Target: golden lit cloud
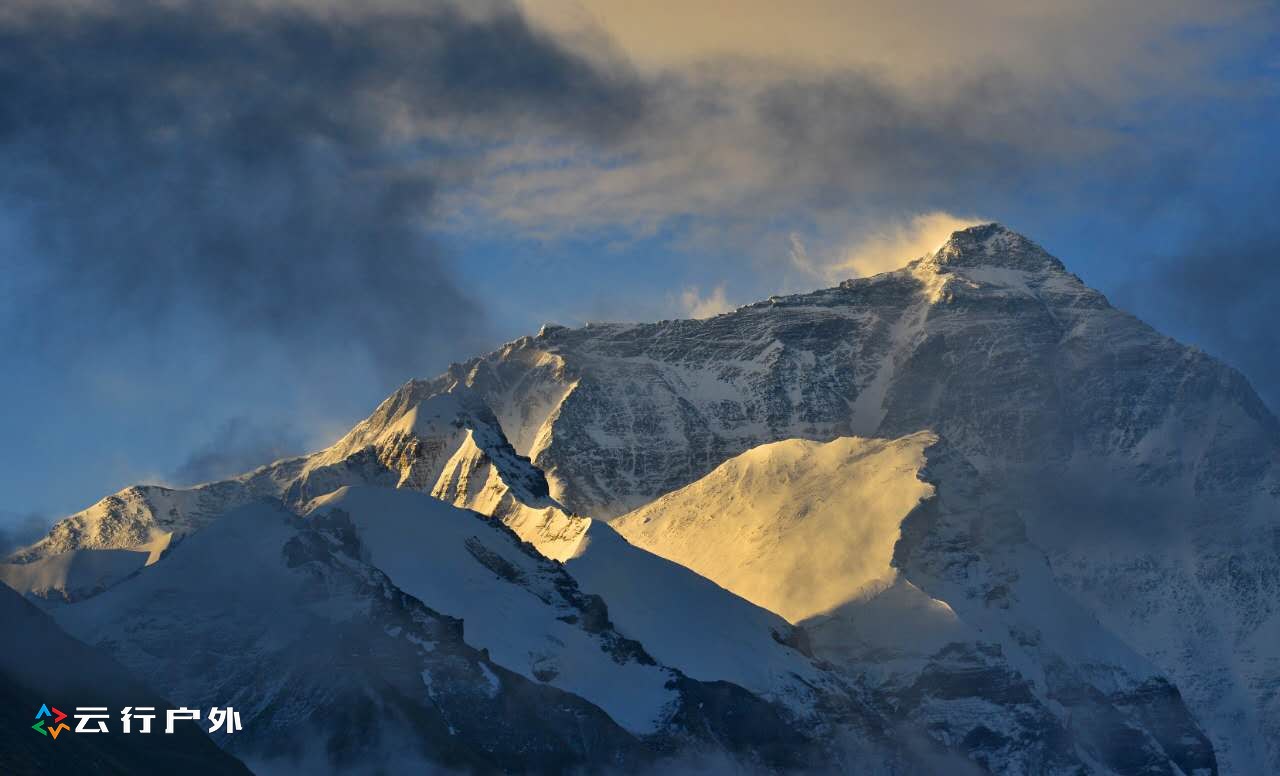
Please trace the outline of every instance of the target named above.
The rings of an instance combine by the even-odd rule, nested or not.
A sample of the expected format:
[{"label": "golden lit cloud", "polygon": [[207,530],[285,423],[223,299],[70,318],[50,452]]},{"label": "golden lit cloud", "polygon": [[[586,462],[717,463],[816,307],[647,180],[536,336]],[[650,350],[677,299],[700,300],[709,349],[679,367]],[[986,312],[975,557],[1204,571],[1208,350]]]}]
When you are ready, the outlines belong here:
[{"label": "golden lit cloud", "polygon": [[1239,18],[1247,5],[1176,0],[1159,3],[1113,3],[1097,0],[1074,2],[987,0],[959,3],[942,0],[896,0],[892,2],[837,0],[794,0],[784,3],[767,0],[645,0],[519,0],[526,14],[537,24],[588,52],[605,53],[605,39],[643,71],[684,70],[733,61],[738,71],[750,70],[749,62],[766,64],[752,75],[784,75],[787,68],[818,70],[866,69],[900,83],[944,81],[985,69],[1015,70],[1025,75],[1050,75],[1060,81],[1084,81],[1102,89],[1120,84],[1117,71],[1139,71],[1145,75],[1177,78],[1191,51],[1151,45],[1174,30],[1228,23]]},{"label": "golden lit cloud", "polygon": [[685,288],[682,292],[679,301],[682,312],[689,317],[697,319],[708,318],[733,310],[734,306],[727,301],[724,286],[717,286],[708,296],[702,296],[699,288],[694,286]]},{"label": "golden lit cloud", "polygon": [[[501,222],[540,239],[620,229],[633,236],[651,236],[676,218],[776,222],[780,214],[804,214],[807,232],[828,258],[816,272],[797,267],[809,279],[836,267],[847,273],[860,269],[829,247],[865,224],[940,207],[955,209],[959,189],[1000,190],[1050,171],[1132,167],[1150,177],[1161,166],[1176,174],[1183,135],[1166,98],[1222,91],[1216,65],[1226,44],[1242,45],[1241,33],[1213,35],[1214,29],[1249,29],[1240,6],[1172,0],[1161,4],[1054,3],[981,0],[963,5],[937,0],[902,0],[893,3],[741,0],[730,5],[709,0],[517,0],[534,27],[599,67],[608,80],[635,86],[620,106],[634,107],[633,119],[605,145],[586,146],[578,139],[522,138],[510,154],[502,150],[477,160],[468,185],[446,189],[440,206],[461,229],[474,228],[477,217]],[[1069,174],[1054,178],[1062,191],[1078,182]],[[1139,143],[1134,126],[1150,126]],[[754,234],[746,248],[765,244]]]},{"label": "golden lit cloud", "polygon": [[934,251],[956,231],[992,220],[988,219],[960,217],[942,210],[915,215],[905,221],[893,222],[861,232],[842,248],[812,255],[802,236],[793,232],[789,237],[789,264],[803,275],[829,285],[853,277],[864,277],[898,269],[915,259]]},{"label": "golden lit cloud", "polygon": [[953,232],[981,223],[987,222],[991,219],[962,218],[946,212],[932,212],[914,216],[909,221],[870,232],[846,249],[841,260],[831,269],[841,277],[864,277],[898,269],[912,260],[932,252],[942,245]]}]

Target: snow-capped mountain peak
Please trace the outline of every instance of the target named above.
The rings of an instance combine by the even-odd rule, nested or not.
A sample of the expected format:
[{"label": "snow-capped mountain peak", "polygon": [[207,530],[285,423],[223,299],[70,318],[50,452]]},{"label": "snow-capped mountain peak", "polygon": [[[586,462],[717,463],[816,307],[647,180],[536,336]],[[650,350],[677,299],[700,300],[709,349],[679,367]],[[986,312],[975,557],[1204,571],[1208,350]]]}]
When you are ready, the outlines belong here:
[{"label": "snow-capped mountain peak", "polygon": [[998,223],[988,223],[956,231],[940,248],[924,259],[924,263],[955,268],[964,267],[991,267],[1036,272],[1047,270],[1065,271],[1064,265],[1032,240]]},{"label": "snow-capped mountain peak", "polygon": [[[1035,243],[996,223],[957,231],[940,249],[897,270],[808,293],[777,297],[704,320],[550,328],[400,389],[333,448],[192,490],[133,487],[63,521],[43,541],[16,553],[0,572],[15,587],[73,601],[151,573],[150,566],[233,507],[270,497],[303,514],[344,485],[417,490],[495,518],[617,604],[618,628],[693,670],[688,643],[664,639],[646,588],[630,586],[622,566],[669,577],[653,559],[614,564],[603,548],[624,543],[605,523],[630,513],[617,530],[774,612],[809,622],[812,642],[834,661],[879,659],[883,675],[869,678],[907,724],[996,771],[1071,772],[1084,761],[1118,772],[1144,772],[1124,754],[1138,751],[1159,772],[1214,770],[1280,773],[1280,707],[1269,689],[1280,683],[1280,561],[1280,424],[1237,371],[1119,311]],[[824,600],[803,600],[805,548],[824,547]],[[893,472],[861,471],[850,456],[860,446],[896,446],[911,454],[883,458]],[[892,481],[901,502],[871,507],[878,477]],[[739,663],[734,678],[768,696],[764,674]],[[876,573],[838,577],[873,547]],[[831,485],[793,463],[830,466]],[[718,547],[744,551],[739,565],[715,556]],[[755,549],[792,565],[771,570]]]}]

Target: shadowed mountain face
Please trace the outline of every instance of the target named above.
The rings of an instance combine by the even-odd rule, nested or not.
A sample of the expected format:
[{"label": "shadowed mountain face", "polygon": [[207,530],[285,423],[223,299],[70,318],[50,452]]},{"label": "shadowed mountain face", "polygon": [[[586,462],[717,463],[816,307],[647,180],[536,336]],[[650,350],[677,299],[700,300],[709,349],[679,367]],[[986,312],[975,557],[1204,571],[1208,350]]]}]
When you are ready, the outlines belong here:
[{"label": "shadowed mountain face", "polygon": [[[163,734],[163,710],[175,707],[138,680],[114,660],[67,635],[47,615],[7,587],[0,585],[0,620],[5,630],[4,647],[0,651],[0,724],[6,732],[0,739],[0,771],[7,774],[68,773],[134,774],[156,772],[203,774],[249,775],[249,771],[238,760],[220,750],[194,722],[179,723],[171,735]],[[65,732],[53,739],[30,729],[40,708],[47,703],[71,715],[73,707],[107,707],[111,716],[106,734],[77,734]],[[126,706],[153,706],[160,712],[159,725],[152,734],[120,733],[119,712]]]},{"label": "shadowed mountain face", "polygon": [[[708,320],[547,328],[431,379],[407,383],[332,448],[190,490],[132,487],[68,518],[0,569],[3,580],[46,601],[71,602],[59,615],[75,633],[126,591],[158,578],[230,510],[265,497],[302,516],[315,513],[343,486],[416,490],[499,519],[607,606],[619,638],[641,643],[655,662],[704,682],[722,681],[781,708],[787,723],[856,719],[858,747],[919,740],[993,771],[1157,773],[1280,771],[1280,708],[1270,691],[1280,679],[1280,427],[1241,375],[1198,350],[1181,345],[1114,307],[1031,241],[994,223],[957,232],[940,249],[892,272],[811,293],[773,298]],[[805,631],[763,621],[734,596],[700,606],[738,612],[722,626],[766,634],[825,660],[821,698],[796,706],[810,669],[783,658],[768,682],[736,660],[733,676],[697,675],[695,648],[665,638],[662,609],[696,594],[647,580],[659,570],[597,521],[612,519],[621,535],[788,619],[803,620]],[[538,649],[504,655],[480,641],[486,616],[477,602],[445,608],[457,585],[439,580],[419,590],[423,577],[364,545],[360,559],[421,605],[477,625],[463,643],[488,649],[492,665],[585,699],[633,737],[644,738],[625,708],[541,669]],[[400,544],[410,559],[424,541],[405,527]],[[151,599],[137,593],[133,616],[146,619]],[[511,569],[495,562],[488,573],[504,579]],[[490,556],[462,545],[473,563]],[[668,623],[698,621],[673,610]]]}]

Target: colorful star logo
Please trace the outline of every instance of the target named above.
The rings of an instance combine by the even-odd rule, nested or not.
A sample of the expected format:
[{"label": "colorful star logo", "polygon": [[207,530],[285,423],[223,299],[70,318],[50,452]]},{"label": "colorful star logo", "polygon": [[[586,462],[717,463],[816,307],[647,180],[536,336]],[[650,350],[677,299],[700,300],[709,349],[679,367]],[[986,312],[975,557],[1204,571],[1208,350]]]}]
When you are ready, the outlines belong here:
[{"label": "colorful star logo", "polygon": [[[31,727],[42,735],[51,736],[54,740],[62,732],[71,728],[62,721],[68,716],[55,707],[51,709],[46,703],[40,709],[36,716],[37,722]],[[45,717],[53,717],[52,724],[46,730],[45,723]]]}]

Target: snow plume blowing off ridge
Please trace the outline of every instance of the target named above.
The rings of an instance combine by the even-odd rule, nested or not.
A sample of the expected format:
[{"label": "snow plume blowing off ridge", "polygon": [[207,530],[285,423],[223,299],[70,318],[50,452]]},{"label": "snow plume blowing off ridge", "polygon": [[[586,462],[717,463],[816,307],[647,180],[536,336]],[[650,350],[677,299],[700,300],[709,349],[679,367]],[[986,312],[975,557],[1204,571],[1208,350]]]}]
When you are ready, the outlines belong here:
[{"label": "snow plume blowing off ridge", "polygon": [[904,222],[883,224],[850,237],[843,247],[814,256],[798,234],[791,234],[789,255],[792,266],[816,280],[830,284],[852,277],[866,277],[898,269],[908,261],[934,252],[956,231],[991,221],[983,218],[964,218],[941,210],[915,215]]}]

